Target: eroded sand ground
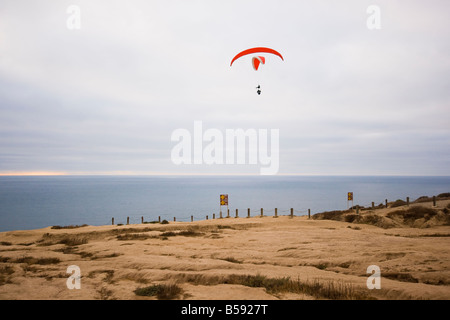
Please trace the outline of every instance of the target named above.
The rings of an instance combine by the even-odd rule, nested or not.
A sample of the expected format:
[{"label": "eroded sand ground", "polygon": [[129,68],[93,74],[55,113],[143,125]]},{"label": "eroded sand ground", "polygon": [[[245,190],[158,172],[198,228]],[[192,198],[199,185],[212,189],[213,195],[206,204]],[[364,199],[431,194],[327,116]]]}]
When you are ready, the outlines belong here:
[{"label": "eroded sand ground", "polygon": [[[167,224],[148,224],[116,226],[88,226],[71,229],[43,229],[0,233],[0,299],[156,299],[156,296],[144,297],[134,294],[136,289],[158,284],[175,284],[182,290],[177,299],[324,299],[323,295],[287,289],[274,291],[262,286],[251,286],[230,280],[237,275],[250,275],[273,279],[289,279],[298,283],[319,283],[340,285],[376,299],[450,299],[450,225],[429,225],[425,227],[402,226],[391,228],[383,228],[367,224],[284,216],[274,217],[262,217],[216,219],[194,222],[171,222]],[[368,276],[367,267],[375,264],[381,269],[381,289],[368,290],[366,283]],[[68,278],[67,267],[77,265],[81,272],[81,289],[69,290],[66,284]],[[439,201],[436,210],[443,214],[450,201]],[[385,216],[395,208],[376,210],[375,214]],[[431,208],[431,203],[419,204]],[[394,210],[407,210],[402,206]]]}]

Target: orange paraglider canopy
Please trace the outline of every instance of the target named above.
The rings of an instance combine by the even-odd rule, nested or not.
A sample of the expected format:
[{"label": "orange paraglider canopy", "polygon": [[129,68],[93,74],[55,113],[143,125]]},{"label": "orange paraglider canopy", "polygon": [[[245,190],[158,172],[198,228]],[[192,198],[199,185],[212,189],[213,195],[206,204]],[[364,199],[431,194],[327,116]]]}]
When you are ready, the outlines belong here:
[{"label": "orange paraglider canopy", "polygon": [[241,57],[249,54],[258,53],[270,53],[279,56],[284,62],[284,59],[280,53],[273,49],[264,47],[254,47],[256,48],[251,48],[243,51],[237,54],[232,60],[230,64],[231,67],[233,63],[233,62]]}]

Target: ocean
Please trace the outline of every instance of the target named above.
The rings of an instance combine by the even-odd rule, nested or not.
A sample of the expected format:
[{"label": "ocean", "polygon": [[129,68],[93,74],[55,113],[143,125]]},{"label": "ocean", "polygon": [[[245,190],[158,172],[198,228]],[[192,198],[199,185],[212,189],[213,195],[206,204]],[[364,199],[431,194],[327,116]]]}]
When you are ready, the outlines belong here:
[{"label": "ocean", "polygon": [[260,215],[260,209],[264,208],[264,215],[274,215],[274,209],[278,207],[278,215],[288,215],[292,207],[295,215],[307,215],[309,208],[312,214],[325,211],[347,209],[347,192],[354,192],[354,205],[371,206],[372,201],[378,204],[408,197],[412,201],[421,196],[431,196],[450,191],[450,177],[364,176],[0,176],[0,231],[36,229],[50,226],[87,225],[109,225],[113,216],[116,223],[126,223],[128,216],[131,224],[141,222],[141,216],[146,221],[155,221],[160,217],[169,221],[191,221],[191,215],[196,220],[204,220],[207,214],[211,220],[213,213],[218,217],[221,208],[225,217],[227,206],[220,206],[219,200],[220,194],[228,194],[230,215],[234,217],[238,208],[240,217],[246,217],[248,207],[252,216]]}]

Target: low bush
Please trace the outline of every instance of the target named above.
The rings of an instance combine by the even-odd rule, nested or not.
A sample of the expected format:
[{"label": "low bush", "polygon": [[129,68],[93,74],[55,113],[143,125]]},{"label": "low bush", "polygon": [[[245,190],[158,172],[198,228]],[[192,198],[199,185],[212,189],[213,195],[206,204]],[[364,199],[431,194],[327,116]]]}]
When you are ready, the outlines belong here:
[{"label": "low bush", "polygon": [[436,210],[430,208],[419,206],[413,206],[415,207],[411,207],[404,211],[400,210],[394,211],[387,214],[387,217],[392,218],[399,217],[403,219],[405,221],[412,221],[423,218],[426,220],[430,220],[429,219],[437,214]]},{"label": "low bush", "polygon": [[331,211],[319,213],[314,214],[312,217],[314,219],[318,219],[318,220],[322,219],[331,220],[341,221],[344,214],[350,212],[348,211],[341,211],[337,210],[335,211]]},{"label": "low bush", "polygon": [[390,206],[391,208],[403,206],[407,204],[406,202],[400,199],[399,199],[395,201],[390,204]]}]

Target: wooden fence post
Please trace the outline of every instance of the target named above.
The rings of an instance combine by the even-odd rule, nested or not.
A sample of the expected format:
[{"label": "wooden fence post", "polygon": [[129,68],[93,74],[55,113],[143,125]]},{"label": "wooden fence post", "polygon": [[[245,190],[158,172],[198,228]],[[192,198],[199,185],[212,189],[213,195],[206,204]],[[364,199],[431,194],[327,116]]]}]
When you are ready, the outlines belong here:
[{"label": "wooden fence post", "polygon": [[375,205],[374,207],[374,202],[372,202],[372,209],[374,209]]},{"label": "wooden fence post", "polygon": [[309,208],[308,210],[308,219],[310,219],[310,212],[311,212]]},{"label": "wooden fence post", "polygon": [[230,217],[229,210],[228,208],[227,210],[227,218],[229,218]]},{"label": "wooden fence post", "polygon": [[215,213],[213,213],[213,219],[215,219]]},{"label": "wooden fence post", "polygon": [[261,208],[261,212],[260,217],[263,217],[263,208]]},{"label": "wooden fence post", "polygon": [[408,207],[409,206],[410,200],[408,196],[406,199],[406,203]]},{"label": "wooden fence post", "polygon": [[114,217],[112,217],[112,225],[114,225]]},{"label": "wooden fence post", "polygon": [[238,209],[236,209],[236,217],[234,218],[238,218]]},{"label": "wooden fence post", "polygon": [[174,217],[173,221],[176,222],[176,217]]},{"label": "wooden fence post", "polygon": [[248,211],[247,218],[250,218],[250,208],[248,208]]},{"label": "wooden fence post", "polygon": [[388,201],[389,200],[385,199],[385,207],[388,208]]},{"label": "wooden fence post", "polygon": [[158,222],[161,223],[161,217],[159,215],[158,220]]},{"label": "wooden fence post", "polygon": [[193,222],[193,215],[191,215],[191,222]]},{"label": "wooden fence post", "polygon": [[436,196],[433,196],[433,207],[436,207]]},{"label": "wooden fence post", "polygon": [[144,222],[144,217],[142,215],[141,220],[142,225]]},{"label": "wooden fence post", "polygon": [[129,225],[129,217],[127,217],[127,225]]},{"label": "wooden fence post", "polygon": [[275,216],[273,217],[277,218],[278,217],[277,214],[277,208],[275,208]]},{"label": "wooden fence post", "polygon": [[208,215],[206,215],[206,220],[208,220]]},{"label": "wooden fence post", "polygon": [[290,211],[290,217],[293,218],[293,208],[291,208]]}]

